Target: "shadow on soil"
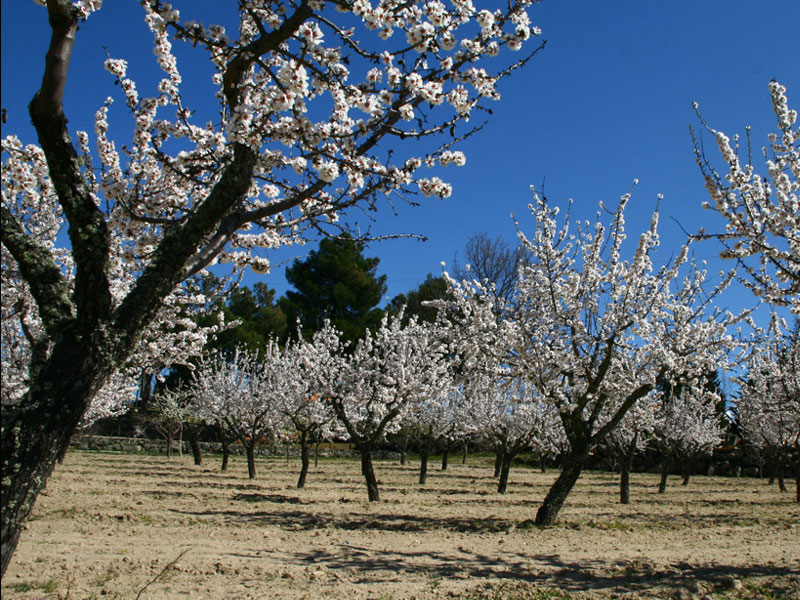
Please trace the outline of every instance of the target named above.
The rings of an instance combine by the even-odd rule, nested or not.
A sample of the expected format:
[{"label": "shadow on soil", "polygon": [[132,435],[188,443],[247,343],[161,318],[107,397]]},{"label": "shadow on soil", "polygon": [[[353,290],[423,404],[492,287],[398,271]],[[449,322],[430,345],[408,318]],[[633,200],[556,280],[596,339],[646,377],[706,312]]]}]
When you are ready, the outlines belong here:
[{"label": "shadow on soil", "polygon": [[695,581],[702,581],[715,587],[725,588],[732,578],[741,579],[766,576],[800,583],[797,570],[786,567],[755,565],[741,566],[719,565],[695,565],[683,562],[660,567],[645,562],[631,561],[610,562],[599,560],[577,563],[566,562],[557,555],[543,555],[514,553],[504,554],[502,560],[460,548],[452,554],[395,551],[383,552],[348,544],[339,544],[336,548],[305,553],[296,553],[292,556],[299,563],[305,562],[333,570],[346,570],[355,583],[368,583],[386,581],[385,571],[396,572],[398,576],[415,575],[437,579],[496,578],[554,586],[566,591],[594,591],[609,592],[650,590],[656,587],[681,587]]},{"label": "shadow on soil", "polygon": [[[336,517],[328,513],[316,513],[297,510],[255,511],[251,512],[232,510],[213,511],[193,511],[178,509],[172,509],[169,511],[181,515],[205,518],[218,517],[224,519],[227,524],[256,524],[276,526],[288,530],[311,530],[327,528],[346,530],[373,530],[410,533],[437,530],[482,533],[505,531],[516,525],[510,520],[495,518],[476,519],[438,518],[428,515],[419,516],[403,514],[381,515],[366,515],[350,514],[340,517]],[[269,501],[287,504],[297,504],[298,500],[293,497],[272,494]]]}]

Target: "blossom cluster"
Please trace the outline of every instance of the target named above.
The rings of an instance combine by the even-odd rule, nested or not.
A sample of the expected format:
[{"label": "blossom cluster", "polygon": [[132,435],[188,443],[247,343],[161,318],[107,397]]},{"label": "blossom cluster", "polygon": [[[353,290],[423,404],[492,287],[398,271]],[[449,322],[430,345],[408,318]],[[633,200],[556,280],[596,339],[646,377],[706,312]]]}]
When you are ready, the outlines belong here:
[{"label": "blossom cluster", "polygon": [[738,151],[738,142],[732,143],[731,138],[723,132],[710,129],[716,140],[726,171],[719,174],[701,151],[696,148],[696,159],[703,172],[711,201],[703,204],[705,208],[719,213],[724,220],[725,232],[717,234],[700,231],[699,238],[718,238],[725,246],[722,256],[736,261],[744,273],[743,283],[767,302],[789,306],[795,314],[800,314],[800,213],[800,130],[798,126],[797,111],[789,108],[785,86],[774,80],[768,85],[779,134],[769,134],[769,146],[763,149],[766,173],[760,175],[752,163],[742,164]]}]

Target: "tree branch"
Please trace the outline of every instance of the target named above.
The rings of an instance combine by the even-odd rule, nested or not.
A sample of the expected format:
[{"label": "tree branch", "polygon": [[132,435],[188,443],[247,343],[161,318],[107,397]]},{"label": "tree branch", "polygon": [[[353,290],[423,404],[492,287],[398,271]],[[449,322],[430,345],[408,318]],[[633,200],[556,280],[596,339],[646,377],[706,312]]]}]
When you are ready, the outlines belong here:
[{"label": "tree branch", "polygon": [[176,285],[190,275],[189,266],[193,264],[191,260],[197,249],[232,208],[244,198],[250,186],[253,170],[257,160],[256,152],[238,142],[234,146],[234,159],[226,166],[220,179],[205,199],[183,225],[166,233],[155,252],[153,258],[137,281],[136,285],[115,312],[115,327],[126,339],[138,333],[158,310],[164,297],[170,293]]},{"label": "tree branch", "polygon": [[69,288],[61,272],[48,249],[25,234],[19,222],[6,206],[1,206],[2,242],[17,262],[20,272],[29,286],[36,302],[43,325],[51,339],[63,324],[75,318],[75,307],[71,301]]},{"label": "tree branch", "polygon": [[94,325],[110,313],[111,299],[106,271],[110,244],[110,236],[104,216],[95,203],[94,198],[81,173],[81,161],[72,144],[67,128],[67,120],[63,112],[62,101],[73,46],[78,25],[78,14],[71,2],[64,0],[48,0],[47,7],[52,32],[41,86],[29,105],[29,112],[48,165],[48,170],[59,201],[69,222],[69,234],[76,268],[74,299],[81,327],[84,331],[94,329]]}]

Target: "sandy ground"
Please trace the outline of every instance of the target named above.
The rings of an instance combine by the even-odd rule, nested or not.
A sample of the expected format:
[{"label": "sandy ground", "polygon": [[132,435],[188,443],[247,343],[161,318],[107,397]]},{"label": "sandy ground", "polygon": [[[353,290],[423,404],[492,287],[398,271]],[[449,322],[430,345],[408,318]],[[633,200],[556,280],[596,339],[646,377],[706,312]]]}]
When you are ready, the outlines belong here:
[{"label": "sandy ground", "polygon": [[800,598],[800,508],[791,495],[757,480],[695,477],[687,488],[675,477],[665,495],[655,494],[656,475],[633,475],[632,505],[618,505],[616,475],[588,472],[579,481],[554,527],[530,526],[537,507],[557,474],[514,467],[507,495],[497,495],[488,459],[452,465],[444,473],[434,464],[426,486],[417,485],[416,463],[375,462],[383,501],[369,504],[357,461],[325,460],[310,472],[306,490],[295,489],[298,461],[259,460],[257,479],[248,481],[243,459],[235,459],[229,472],[220,473],[218,458],[208,458],[202,467],[192,466],[190,458],[71,451],[55,473],[39,500],[2,584],[3,598],[353,598],[400,599],[445,597],[484,598],[734,598],[777,597]]}]

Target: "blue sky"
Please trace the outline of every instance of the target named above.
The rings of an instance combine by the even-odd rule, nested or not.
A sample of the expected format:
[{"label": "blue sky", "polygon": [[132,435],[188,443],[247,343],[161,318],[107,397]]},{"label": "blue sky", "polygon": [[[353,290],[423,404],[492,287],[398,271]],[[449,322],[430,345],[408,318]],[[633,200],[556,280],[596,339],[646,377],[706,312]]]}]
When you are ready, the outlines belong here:
[{"label": "blue sky", "polygon": [[[666,258],[684,239],[676,220],[691,232],[702,226],[712,229],[719,223],[699,206],[706,199],[702,178],[694,162],[688,125],[698,123],[690,102],[696,100],[710,125],[732,135],[752,124],[754,145],[760,149],[774,125],[766,83],[773,77],[787,86],[791,107],[800,107],[800,46],[795,38],[800,26],[800,2],[793,0],[758,2],[734,0],[671,1],[621,0],[603,3],[586,0],[548,0],[530,9],[531,21],[542,29],[548,46],[523,69],[501,84],[502,99],[492,106],[494,113],[485,129],[461,145],[468,157],[467,166],[443,171],[455,189],[449,200],[424,199],[421,207],[398,206],[397,218],[388,209],[379,213],[373,231],[381,234],[414,233],[426,236],[428,241],[392,240],[371,244],[365,254],[380,257],[380,272],[388,275],[388,298],[416,287],[428,273],[439,274],[441,260],[449,264],[470,235],[482,231],[516,242],[511,213],[516,214],[524,231],[532,231],[533,224],[526,207],[530,199],[529,185],[544,186],[549,202],[565,205],[573,197],[575,217],[592,218],[600,200],[613,204],[639,178],[627,216],[630,237],[645,227],[660,192],[665,196],[661,206],[662,255]],[[102,68],[106,45],[114,57],[128,59],[134,80],[149,77],[154,61],[138,4],[132,0],[106,0],[104,9],[85,23],[79,33],[66,103],[67,116],[75,127],[91,130],[91,116],[107,95],[120,95]],[[6,0],[2,6],[2,106],[8,110],[8,123],[2,126],[2,134],[18,133],[25,143],[35,140],[24,108],[39,84],[48,34],[45,11],[29,0]],[[264,280],[281,294],[287,287],[281,266]],[[712,242],[695,246],[697,256],[713,259],[718,249]],[[185,80],[193,74],[205,82],[210,71],[203,64],[195,71],[184,70]],[[274,260],[289,260],[294,252],[276,252]],[[191,3],[182,14],[191,19]]]}]

